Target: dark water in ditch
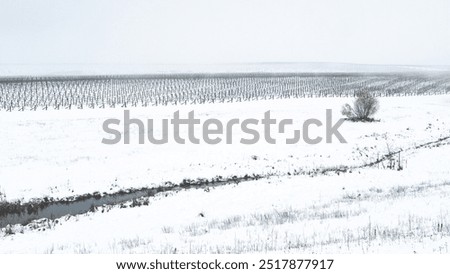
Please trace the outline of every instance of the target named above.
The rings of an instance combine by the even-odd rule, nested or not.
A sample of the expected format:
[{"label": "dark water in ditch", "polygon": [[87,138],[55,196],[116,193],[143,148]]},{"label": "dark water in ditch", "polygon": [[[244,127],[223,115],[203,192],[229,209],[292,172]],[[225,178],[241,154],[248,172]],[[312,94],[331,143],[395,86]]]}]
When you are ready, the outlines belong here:
[{"label": "dark water in ditch", "polygon": [[177,191],[189,189],[195,189],[212,187],[245,181],[257,180],[263,178],[261,175],[246,175],[242,177],[234,176],[230,178],[224,178],[220,177],[210,180],[202,180],[194,181],[192,180],[176,185],[171,184],[155,188],[135,189],[113,194],[107,194],[103,196],[98,195],[89,197],[80,197],[76,198],[72,201],[53,201],[45,203],[41,201],[32,205],[32,209],[28,211],[27,205],[23,205],[18,208],[14,208],[0,207],[0,229],[9,225],[20,224],[25,225],[30,223],[34,220],[45,218],[50,219],[56,219],[68,215],[76,215],[85,213],[91,211],[93,207],[108,205],[116,205],[136,199],[147,197],[152,197],[160,193]]},{"label": "dark water in ditch", "polygon": [[147,190],[144,190],[131,193],[126,193],[118,195],[112,195],[100,197],[94,197],[77,201],[67,202],[57,202],[51,203],[30,213],[26,209],[19,213],[10,213],[0,217],[0,227],[5,227],[9,224],[27,224],[34,220],[43,218],[54,219],[62,217],[66,215],[73,215],[82,214],[90,211],[93,206],[112,205],[118,204],[138,198],[149,196],[154,196]]}]

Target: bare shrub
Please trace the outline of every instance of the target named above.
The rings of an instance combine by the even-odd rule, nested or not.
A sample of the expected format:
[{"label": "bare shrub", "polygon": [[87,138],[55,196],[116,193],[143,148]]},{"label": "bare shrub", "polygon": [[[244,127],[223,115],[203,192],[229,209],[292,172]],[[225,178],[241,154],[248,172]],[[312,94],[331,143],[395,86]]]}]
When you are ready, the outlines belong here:
[{"label": "bare shrub", "polygon": [[378,99],[368,92],[366,91],[363,91],[356,93],[356,98],[353,104],[353,108],[350,104],[345,104],[342,108],[341,113],[345,116],[350,120],[355,121],[375,121],[371,117],[378,111],[379,107],[379,103]]},{"label": "bare shrub", "polygon": [[170,234],[168,233],[172,233],[174,232],[174,228],[170,226],[163,226],[162,228],[162,232],[165,233]]}]

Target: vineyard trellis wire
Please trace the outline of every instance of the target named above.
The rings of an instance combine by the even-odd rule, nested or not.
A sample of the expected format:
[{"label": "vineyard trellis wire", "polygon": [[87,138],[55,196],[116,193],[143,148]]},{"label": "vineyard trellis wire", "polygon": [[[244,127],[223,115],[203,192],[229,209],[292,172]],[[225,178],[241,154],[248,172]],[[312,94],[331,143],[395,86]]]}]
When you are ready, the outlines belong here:
[{"label": "vineyard trellis wire", "polygon": [[221,102],[234,102],[269,99],[316,97],[343,97],[352,96],[362,90],[368,91],[378,97],[387,96],[400,96],[442,94],[450,94],[450,75],[381,74],[377,75],[365,74],[287,74],[283,75],[275,74],[246,74],[244,75],[182,75],[160,76],[106,76],[76,77],[38,77],[0,78],[0,110],[8,111],[19,110],[55,109],[120,107],[151,106],[174,104],[197,104]]}]

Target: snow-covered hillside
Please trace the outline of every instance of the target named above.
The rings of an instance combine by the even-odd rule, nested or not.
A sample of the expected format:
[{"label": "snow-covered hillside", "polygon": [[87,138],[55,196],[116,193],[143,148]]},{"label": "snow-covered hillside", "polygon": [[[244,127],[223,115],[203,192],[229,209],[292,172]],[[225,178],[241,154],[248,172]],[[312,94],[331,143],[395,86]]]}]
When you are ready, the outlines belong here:
[{"label": "snow-covered hillside", "polygon": [[312,63],[254,63],[232,64],[170,64],[166,65],[158,64],[150,65],[136,64],[132,65],[126,64],[66,64],[18,65],[19,64],[0,65],[0,77],[15,76],[67,76],[90,75],[124,75],[147,74],[172,74],[195,73],[298,73],[398,73],[419,72],[423,73],[436,72],[450,72],[450,67],[442,66],[421,66],[399,65],[381,65],[338,63]]}]

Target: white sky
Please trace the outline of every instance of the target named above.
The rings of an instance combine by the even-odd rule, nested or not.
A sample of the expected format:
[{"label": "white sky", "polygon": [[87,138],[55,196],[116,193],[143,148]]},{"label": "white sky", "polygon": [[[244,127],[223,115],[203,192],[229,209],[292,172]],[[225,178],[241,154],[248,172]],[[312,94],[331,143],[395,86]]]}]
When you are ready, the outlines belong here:
[{"label": "white sky", "polygon": [[11,64],[120,64],[241,63],[264,62],[338,62],[384,64],[450,65],[450,0],[444,0],[281,0],[119,0],[0,0],[0,65]]}]

